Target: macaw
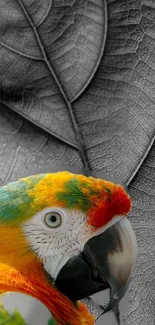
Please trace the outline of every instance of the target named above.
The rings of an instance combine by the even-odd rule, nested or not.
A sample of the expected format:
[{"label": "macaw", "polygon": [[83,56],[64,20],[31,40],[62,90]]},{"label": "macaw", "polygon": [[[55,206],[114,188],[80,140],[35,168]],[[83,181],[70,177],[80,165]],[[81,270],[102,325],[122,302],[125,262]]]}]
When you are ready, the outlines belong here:
[{"label": "macaw", "polygon": [[8,184],[0,188],[0,292],[21,292],[35,297],[48,307],[52,314],[54,324],[61,325],[92,325],[95,321],[94,317],[80,301],[82,299],[107,288],[111,287],[111,309],[119,301],[124,294],[134,265],[137,257],[137,244],[133,229],[126,216],[131,208],[131,199],[121,185],[114,184],[105,180],[79,174],[73,174],[66,171],[49,174],[42,174],[30,176]]}]

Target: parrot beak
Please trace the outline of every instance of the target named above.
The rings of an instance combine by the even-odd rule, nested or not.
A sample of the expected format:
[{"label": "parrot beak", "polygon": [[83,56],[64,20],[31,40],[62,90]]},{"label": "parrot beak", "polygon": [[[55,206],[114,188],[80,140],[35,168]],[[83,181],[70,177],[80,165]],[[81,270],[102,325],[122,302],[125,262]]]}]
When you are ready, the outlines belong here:
[{"label": "parrot beak", "polygon": [[73,301],[79,300],[87,297],[105,289],[110,288],[110,301],[106,311],[113,309],[123,297],[128,287],[132,270],[136,262],[138,250],[135,235],[132,226],[125,216],[121,220],[110,227],[102,233],[89,239],[87,243],[85,244],[83,252],[77,256],[68,260],[68,262],[63,266],[58,275],[55,282],[56,288]]}]

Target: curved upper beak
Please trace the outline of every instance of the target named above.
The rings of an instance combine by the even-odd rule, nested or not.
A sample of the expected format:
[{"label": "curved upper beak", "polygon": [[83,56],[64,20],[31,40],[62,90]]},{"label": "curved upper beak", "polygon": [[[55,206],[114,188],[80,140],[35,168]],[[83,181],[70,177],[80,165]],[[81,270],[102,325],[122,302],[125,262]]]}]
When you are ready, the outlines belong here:
[{"label": "curved upper beak", "polygon": [[110,287],[110,301],[106,311],[113,309],[117,305],[124,295],[128,287],[133,267],[135,266],[138,251],[136,239],[133,229],[129,221],[125,216],[121,220],[110,227],[102,233],[89,239],[87,243],[85,244],[83,252],[71,259],[63,266],[58,275],[55,282],[56,287],[73,301],[82,299]]}]

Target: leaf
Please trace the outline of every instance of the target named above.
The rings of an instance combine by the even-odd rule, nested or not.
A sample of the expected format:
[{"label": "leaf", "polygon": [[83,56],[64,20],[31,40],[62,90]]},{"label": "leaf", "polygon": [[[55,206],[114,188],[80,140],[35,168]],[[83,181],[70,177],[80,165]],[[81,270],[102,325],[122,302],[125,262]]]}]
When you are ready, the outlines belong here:
[{"label": "leaf", "polygon": [[75,1],[71,0],[60,1],[54,0],[37,0],[33,1],[21,0],[16,1],[12,0],[2,0],[0,4],[0,58],[1,62],[0,71],[0,83],[1,87],[0,96],[0,101],[22,115],[56,136],[75,147],[77,147],[77,142],[70,119],[71,109],[72,111],[71,102],[83,92],[97,69],[103,51],[106,32],[106,13],[104,0],[79,0]]},{"label": "leaf", "polygon": [[106,44],[104,54],[97,72],[91,83],[81,98],[75,104],[76,117],[84,142],[89,160],[89,165],[97,171],[106,171],[107,173],[116,177],[125,183],[129,183],[142,162],[144,158],[154,141],[155,131],[155,99],[154,95],[155,81],[155,57],[154,53],[155,39],[155,28],[153,24],[155,20],[155,8],[154,1],[124,1],[120,0],[114,1],[107,1],[108,21],[108,31]]},{"label": "leaf", "polygon": [[129,309],[124,319],[124,324],[127,325],[131,324],[142,325],[146,324],[153,325],[155,321],[155,315],[154,311],[155,301],[155,230],[155,144],[154,144],[138,173],[129,186],[129,194],[131,195],[133,203],[133,209],[129,216],[131,222],[134,228],[139,248],[139,255],[135,269],[132,277],[132,281],[130,286],[129,305]]},{"label": "leaf", "polygon": [[36,127],[31,123],[27,121],[10,110],[6,107],[1,107],[0,112],[0,185],[5,184],[10,181],[15,180],[19,177],[23,177],[25,175],[30,175],[31,173],[38,172],[40,168],[44,168],[52,164],[58,165],[61,161],[62,164],[67,164],[71,165],[82,166],[82,163],[78,152],[70,147],[57,140],[52,136],[43,131]]},{"label": "leaf", "polygon": [[[0,71],[3,77],[2,91],[3,102],[42,127],[72,146],[79,149],[83,163],[88,167],[119,179],[123,182],[129,183],[138,167],[142,162],[146,152],[151,146],[154,140],[154,126],[155,116],[153,88],[154,84],[154,56],[153,51],[155,39],[151,22],[155,17],[155,10],[153,6],[154,1],[133,1],[129,3],[125,1],[107,1],[108,23],[108,31],[105,49],[102,56],[106,31],[106,15],[105,2],[73,1],[58,2],[53,0],[50,7],[49,1],[39,2],[36,7],[36,1],[21,1],[15,2],[2,0],[1,7],[1,49],[2,67]],[[53,33],[60,33],[64,28],[64,21],[69,24],[71,11],[76,18],[79,11],[83,14],[78,16],[84,31],[87,24],[90,28],[90,16],[93,17],[93,28],[88,35],[91,39],[97,31],[101,36],[97,42],[95,64],[90,63],[89,86],[85,89],[88,79],[85,74],[80,72],[81,82],[77,88],[77,93],[71,97],[68,92],[71,85],[66,89],[67,79],[62,79],[60,71],[63,65],[56,65],[51,51],[55,38]],[[59,108],[53,104],[51,94],[56,84],[47,70],[47,57],[62,87],[59,92],[59,98],[65,94],[73,107],[69,107],[61,106],[59,99]],[[37,34],[45,45],[47,56],[43,61],[37,39]],[[59,39],[64,50],[64,39],[68,42],[72,41],[74,35],[64,33]],[[25,53],[29,56],[40,57],[41,61],[23,57],[19,53]],[[42,70],[48,74],[49,87],[42,76]],[[69,62],[72,68],[72,55],[65,57],[64,62]],[[48,105],[48,115],[43,105],[44,100]],[[85,15],[89,18],[83,26],[83,19]],[[38,94],[40,104],[34,98],[34,94]],[[18,53],[10,51],[14,45]],[[70,75],[67,70],[64,78],[69,78]],[[97,68],[97,72],[90,83],[90,80]],[[39,22],[44,16],[45,20],[38,26]],[[79,76],[75,73],[76,82]],[[19,41],[15,42],[18,34]],[[50,36],[51,42],[46,41]],[[79,57],[84,60],[82,53]],[[101,25],[104,27],[101,33]],[[8,15],[9,11],[14,14]],[[88,11],[86,15],[84,8]],[[99,22],[96,26],[95,20]],[[79,136],[79,127],[81,132]]]},{"label": "leaf", "polygon": [[[72,112],[80,131],[89,164],[92,169],[120,179],[120,181],[129,185],[128,189],[133,203],[133,208],[129,217],[136,233],[139,249],[139,256],[130,287],[129,302],[129,309],[124,319],[124,325],[132,324],[137,325],[153,325],[155,321],[154,311],[155,269],[154,265],[155,257],[155,220],[154,216],[155,208],[155,146],[154,142],[155,104],[154,94],[155,80],[155,57],[154,53],[155,41],[155,7],[154,0],[107,0],[108,30],[105,48],[97,70],[94,69],[93,77],[87,88],[83,87],[81,94],[72,100]],[[67,109],[63,105],[62,110],[54,110],[51,103],[48,118],[50,125],[49,134],[13,112],[8,107],[16,108],[8,104],[13,93],[21,84],[21,80],[25,75],[20,59],[8,68],[6,61],[10,61],[5,49],[5,64],[2,64],[2,46],[0,52],[1,71],[9,71],[9,82],[2,86],[9,95],[0,111],[0,170],[1,184],[14,180],[21,176],[39,171],[40,167],[45,168],[53,164],[65,164],[77,166],[82,166],[81,156],[77,150],[78,147]],[[0,1],[0,12],[2,16],[6,15],[10,18],[10,28],[6,28],[3,17],[0,18],[1,34],[5,32],[5,40],[10,39],[11,28],[19,17],[16,17],[16,11],[12,10],[10,16],[8,12],[15,6],[13,1]],[[46,129],[43,119],[45,106],[38,106],[32,100],[27,111],[27,119],[32,120],[31,114],[35,115],[32,121]],[[20,106],[20,97],[16,97],[16,101],[10,101],[19,108],[18,112],[25,117],[25,108]],[[31,93],[35,86],[35,82],[31,83],[29,78],[27,85]],[[58,114],[57,125],[61,136],[58,135],[53,114]],[[46,88],[38,88],[38,93],[44,98],[43,94]],[[37,1],[39,5],[46,7],[47,1]],[[38,71],[32,70],[34,77],[41,71],[39,64]],[[19,69],[15,70],[15,64],[20,64]],[[29,4],[35,4],[35,1],[29,0]],[[40,17],[36,8],[36,17]],[[12,89],[7,85],[12,82]],[[50,84],[49,91],[54,87]],[[31,45],[31,55],[34,50]],[[11,58],[14,62],[14,53]],[[16,89],[17,79],[19,84]],[[62,139],[64,143],[55,137]],[[73,3],[68,1],[63,3]],[[95,61],[99,63],[99,58]]]}]

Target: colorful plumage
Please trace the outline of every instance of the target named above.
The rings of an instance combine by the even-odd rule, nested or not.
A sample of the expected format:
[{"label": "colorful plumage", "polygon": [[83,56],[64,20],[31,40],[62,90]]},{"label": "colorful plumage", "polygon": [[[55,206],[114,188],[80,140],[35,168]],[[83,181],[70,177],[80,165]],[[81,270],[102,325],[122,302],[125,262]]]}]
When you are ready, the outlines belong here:
[{"label": "colorful plumage", "polygon": [[68,172],[60,172],[53,174],[42,174],[28,177],[12,183],[0,188],[0,292],[13,291],[17,291],[29,294],[43,302],[48,307],[56,321],[57,325],[90,325],[94,324],[94,318],[83,304],[79,302],[72,301],[64,293],[60,292],[55,284],[55,282],[62,268],[66,266],[68,261],[82,253],[87,242],[92,238],[96,237],[112,224],[120,219],[130,211],[131,205],[131,201],[124,189],[120,186],[104,180],[85,176],[72,174]]}]

